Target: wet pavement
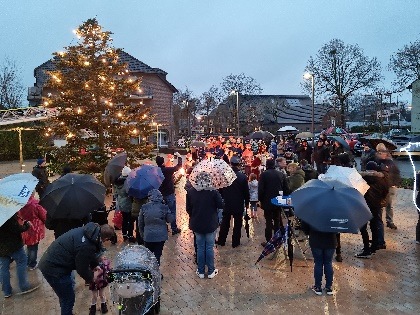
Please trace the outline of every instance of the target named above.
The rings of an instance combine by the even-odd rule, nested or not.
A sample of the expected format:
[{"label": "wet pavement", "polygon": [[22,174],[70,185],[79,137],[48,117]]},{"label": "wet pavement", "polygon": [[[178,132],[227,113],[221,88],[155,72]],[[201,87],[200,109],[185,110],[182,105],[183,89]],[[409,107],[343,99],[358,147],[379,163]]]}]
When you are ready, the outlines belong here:
[{"label": "wet pavement", "polygon": [[[182,189],[177,192],[177,222],[183,232],[175,236],[170,235],[163,252],[161,270],[164,276],[161,298],[161,314],[305,314],[418,314],[420,307],[420,245],[415,244],[415,226],[419,216],[412,202],[412,190],[398,189],[395,207],[395,222],[397,230],[386,229],[387,249],[378,251],[371,259],[360,259],[353,257],[362,247],[361,235],[342,234],[343,263],[334,263],[334,296],[316,296],[309,288],[313,283],[313,261],[310,255],[310,250],[306,251],[307,265],[300,250],[295,246],[293,266],[293,271],[290,271],[289,261],[281,250],[275,255],[268,256],[255,266],[255,262],[262,250],[260,243],[264,240],[264,219],[260,208],[257,219],[252,220],[250,238],[246,237],[244,229],[240,246],[234,249],[231,246],[231,233],[225,247],[216,247],[216,266],[220,273],[213,279],[199,279],[195,272],[196,266],[194,262],[193,236],[188,227],[188,218],[185,211],[185,193]],[[32,281],[41,281],[41,287],[37,291],[23,296],[14,295],[6,300],[0,292],[1,314],[35,315],[40,314],[60,314],[57,298],[38,270],[28,272]],[[90,302],[91,294],[80,277],[77,277],[75,314],[87,314]],[[121,232],[117,231],[119,239],[117,245],[106,244],[109,250],[108,256],[112,259],[123,246]],[[52,231],[48,231],[47,236],[40,244],[39,258],[53,239]],[[12,263],[12,284],[16,288],[15,267]],[[109,300],[110,314],[117,314],[116,309]],[[110,204],[110,196],[106,201]]]}]

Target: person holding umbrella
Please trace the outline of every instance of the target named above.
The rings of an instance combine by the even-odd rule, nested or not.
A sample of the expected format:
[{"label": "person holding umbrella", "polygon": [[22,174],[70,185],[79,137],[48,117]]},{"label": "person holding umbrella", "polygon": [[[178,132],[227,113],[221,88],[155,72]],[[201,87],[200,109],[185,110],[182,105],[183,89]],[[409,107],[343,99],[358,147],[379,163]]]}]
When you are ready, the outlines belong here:
[{"label": "person holding umbrella", "polygon": [[133,235],[134,224],[131,212],[132,208],[132,198],[128,194],[124,185],[127,178],[131,171],[131,169],[126,165],[122,170],[120,176],[115,180],[114,185],[114,191],[117,196],[117,200],[119,208],[122,214],[122,230],[123,240],[126,241],[135,242],[135,239]]},{"label": "person holding umbrella", "polygon": [[223,246],[225,245],[226,239],[229,231],[231,218],[233,217],[234,223],[232,238],[232,247],[235,248],[240,245],[241,232],[244,209],[249,207],[250,197],[248,183],[246,175],[239,171],[239,166],[241,161],[239,157],[235,155],[229,160],[236,177],[232,184],[226,187],[219,189],[219,191],[224,201],[223,215],[217,244]]},{"label": "person holding umbrella", "polygon": [[35,189],[38,194],[38,195],[40,199],[43,195],[47,187],[50,183],[48,176],[46,165],[46,161],[44,158],[40,158],[37,160],[37,164],[33,167],[32,175],[36,177],[38,179],[38,183]]},{"label": "person holding umbrella", "polygon": [[175,218],[175,220],[171,223],[172,235],[175,235],[181,232],[176,223],[176,203],[175,190],[173,178],[174,173],[178,171],[182,166],[182,159],[181,155],[176,151],[173,156],[177,156],[178,160],[177,166],[169,167],[164,166],[164,158],[160,156],[156,156],[156,163],[158,167],[160,167],[162,172],[164,176],[164,179],[159,189],[162,194],[165,201],[172,213]]},{"label": "person holding umbrella", "polygon": [[211,175],[206,172],[200,172],[193,183],[193,187],[188,190],[186,196],[186,210],[189,215],[189,227],[194,233],[196,238],[197,252],[197,269],[196,273],[200,279],[204,279],[205,275],[205,268],[207,265],[208,278],[212,280],[218,273],[218,269],[215,268],[214,261],[214,252],[215,234],[222,217],[223,201],[221,196],[214,186]]}]

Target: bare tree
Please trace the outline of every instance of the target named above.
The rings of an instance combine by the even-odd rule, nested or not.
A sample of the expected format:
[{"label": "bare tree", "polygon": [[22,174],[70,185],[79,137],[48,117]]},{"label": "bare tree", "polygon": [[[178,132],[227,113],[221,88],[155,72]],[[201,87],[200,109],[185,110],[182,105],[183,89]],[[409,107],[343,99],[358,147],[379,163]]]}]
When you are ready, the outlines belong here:
[{"label": "bare tree", "polygon": [[0,108],[2,109],[17,108],[22,106],[24,88],[21,82],[21,71],[18,67],[14,61],[6,57],[3,63],[0,68]]},{"label": "bare tree", "polygon": [[230,95],[232,91],[240,92],[238,94],[256,94],[258,95],[262,93],[262,89],[259,83],[257,83],[255,79],[247,76],[243,73],[238,75],[230,74],[224,78],[221,84],[221,91],[223,96],[226,97]]},{"label": "bare tree", "polygon": [[197,97],[194,96],[193,92],[186,87],[185,90],[180,89],[174,96],[174,104],[178,105],[180,109],[180,114],[181,118],[185,119],[187,124],[187,131],[189,138],[191,135],[191,118],[195,116],[199,107],[200,101]]},{"label": "bare tree", "polygon": [[206,130],[207,134],[209,132],[210,128],[210,121],[209,117],[212,112],[217,108],[221,101],[221,96],[220,91],[215,85],[211,86],[209,90],[203,93],[200,97],[200,104],[198,109],[198,113],[202,115],[205,122]]},{"label": "bare tree", "polygon": [[402,49],[398,50],[395,54],[391,56],[390,61],[388,68],[394,72],[397,77],[393,84],[396,84],[399,91],[403,91],[407,86],[409,84],[416,80],[420,79],[420,40],[416,40],[415,42],[405,45]]},{"label": "bare tree", "polygon": [[[336,96],[338,100],[340,109],[340,120],[343,127],[345,127],[345,116],[346,102],[347,98],[357,91],[374,88],[381,79],[381,65],[375,57],[371,59],[364,55],[363,50],[357,45],[346,44],[342,41],[338,39],[333,39],[320,49],[315,57],[311,56],[304,71],[311,73],[314,77],[317,95]],[[311,82],[305,81],[302,85],[304,90],[308,92],[311,90]]]}]

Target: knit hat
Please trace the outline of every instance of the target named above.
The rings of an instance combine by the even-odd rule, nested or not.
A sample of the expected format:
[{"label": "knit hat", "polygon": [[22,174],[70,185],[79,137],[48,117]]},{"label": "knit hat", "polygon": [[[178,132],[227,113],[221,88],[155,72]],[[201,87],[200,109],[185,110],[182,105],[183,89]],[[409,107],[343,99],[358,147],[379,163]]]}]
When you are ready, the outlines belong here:
[{"label": "knit hat", "polygon": [[157,165],[160,166],[164,164],[164,158],[160,156],[157,156],[155,160]]},{"label": "knit hat", "polygon": [[129,175],[131,171],[131,170],[128,166],[124,166],[124,168],[122,170],[122,176],[124,176],[124,177]]},{"label": "knit hat", "polygon": [[37,161],[37,165],[40,165],[44,163],[45,161],[45,159],[43,158],[38,158]]},{"label": "knit hat", "polygon": [[369,161],[366,165],[366,168],[367,172],[369,170],[373,170],[377,171],[378,169],[378,165],[377,163],[373,161]]}]

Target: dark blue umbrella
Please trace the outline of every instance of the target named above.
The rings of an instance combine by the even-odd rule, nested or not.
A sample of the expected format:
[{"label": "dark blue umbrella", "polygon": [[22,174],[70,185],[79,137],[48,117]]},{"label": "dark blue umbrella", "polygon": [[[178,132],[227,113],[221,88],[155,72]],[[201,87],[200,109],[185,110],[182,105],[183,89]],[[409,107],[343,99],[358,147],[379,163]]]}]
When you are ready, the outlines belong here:
[{"label": "dark blue umbrella", "polygon": [[164,176],[161,170],[161,168],[153,165],[143,165],[131,171],[127,178],[125,182],[126,190],[129,195],[138,199],[142,199],[148,196],[148,192],[153,189],[158,189],[164,180]]},{"label": "dark blue umbrella", "polygon": [[373,217],[366,202],[363,195],[356,189],[334,180],[328,181],[323,181],[316,179],[309,181],[291,194],[295,215],[310,225],[316,230],[322,232],[347,233],[358,233],[360,228]]},{"label": "dark blue umbrella", "polygon": [[261,254],[255,263],[256,264],[261,260],[268,255],[272,253],[277,249],[285,242],[287,237],[286,233],[282,234],[281,229],[279,229],[266,244]]}]

